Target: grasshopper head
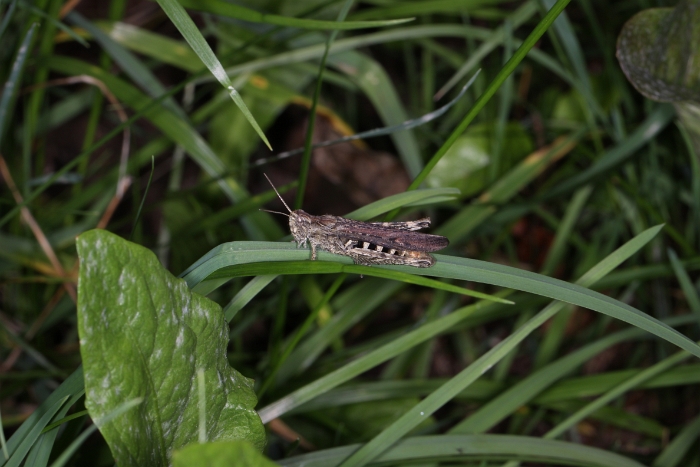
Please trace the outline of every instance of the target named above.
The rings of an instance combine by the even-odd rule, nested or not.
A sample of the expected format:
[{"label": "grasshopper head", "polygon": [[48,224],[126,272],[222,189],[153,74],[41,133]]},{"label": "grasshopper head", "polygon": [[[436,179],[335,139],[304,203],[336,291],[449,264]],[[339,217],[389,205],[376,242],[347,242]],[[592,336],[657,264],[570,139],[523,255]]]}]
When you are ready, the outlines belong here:
[{"label": "grasshopper head", "polygon": [[291,212],[289,216],[289,223],[290,231],[297,243],[301,245],[307,241],[311,234],[312,222],[311,215],[300,209]]}]

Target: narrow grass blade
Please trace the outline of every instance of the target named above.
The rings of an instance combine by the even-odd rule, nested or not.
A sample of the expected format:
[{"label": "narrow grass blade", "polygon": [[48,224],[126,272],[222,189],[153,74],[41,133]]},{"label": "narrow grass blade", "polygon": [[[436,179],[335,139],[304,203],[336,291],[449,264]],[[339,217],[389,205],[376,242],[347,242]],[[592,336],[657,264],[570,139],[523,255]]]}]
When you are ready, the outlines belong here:
[{"label": "narrow grass blade", "polygon": [[142,399],[138,398],[125,402],[116,408],[106,416],[92,424],[71,443],[51,465],[51,467],[62,467],[67,464],[73,455],[86,440],[91,435],[96,431],[99,424],[108,422],[124,413],[142,403]]},{"label": "narrow grass blade", "polygon": [[243,113],[248,121],[262,140],[271,151],[271,146],[263,132],[236,90],[221,64],[197,27],[182,6],[177,0],[157,0],[159,4],[189,44],[205,65],[221,84],[225,88],[229,91],[229,95]]},{"label": "narrow grass blade", "polygon": [[254,278],[238,292],[224,309],[224,312],[226,321],[230,323],[234,316],[258,294],[264,288],[278,276],[276,275],[262,275]]},{"label": "narrow grass blade", "polygon": [[[600,467],[644,467],[639,462],[615,453],[577,443],[547,440],[526,436],[502,435],[487,434],[489,435],[457,435],[419,436],[398,442],[376,459],[378,465],[410,465],[416,462],[431,465],[438,463],[452,464],[472,463],[480,460],[484,463],[493,459],[516,459],[544,465],[582,465],[580,460],[585,459],[585,465]],[[289,458],[278,462],[282,467],[324,467],[338,464],[351,453],[356,452],[361,445],[350,445]]]},{"label": "narrow grass blade", "polygon": [[461,135],[506,79],[511,74],[556,18],[571,0],[558,0],[517,50],[511,58],[494,78],[460,123],[453,131],[410,185],[409,190],[418,188],[440,159]]},{"label": "narrow grass blade", "polygon": [[317,20],[289,17],[263,13],[228,2],[212,0],[178,0],[183,7],[238,19],[249,22],[270,24],[280,26],[312,30],[349,30],[390,26],[411,22],[415,18],[407,18],[387,20],[341,22]]},{"label": "narrow grass blade", "polygon": [[10,453],[10,457],[5,463],[1,464],[4,467],[19,467],[35,442],[39,439],[44,428],[71,396],[66,395],[58,400],[45,411],[41,417],[21,440],[16,449],[8,449]]},{"label": "narrow grass blade", "polygon": [[29,28],[19,48],[11,69],[9,76],[3,86],[2,97],[0,97],[0,144],[2,143],[7,117],[13,110],[14,103],[26,60],[30,51],[31,45],[39,23],[34,23]]},{"label": "narrow grass blade", "polygon": [[339,369],[328,374],[263,408],[258,412],[264,424],[280,416],[294,408],[339,385],[421,343],[448,329],[478,310],[491,306],[488,302],[482,301],[473,305],[462,308],[444,317],[426,324],[350,363]]}]

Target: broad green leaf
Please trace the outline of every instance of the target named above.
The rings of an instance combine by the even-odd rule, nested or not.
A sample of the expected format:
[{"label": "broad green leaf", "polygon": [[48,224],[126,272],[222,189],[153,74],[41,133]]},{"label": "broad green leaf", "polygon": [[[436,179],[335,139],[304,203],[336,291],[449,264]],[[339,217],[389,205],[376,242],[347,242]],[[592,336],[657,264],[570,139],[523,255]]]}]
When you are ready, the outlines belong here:
[{"label": "broad green leaf", "polygon": [[695,0],[681,0],[675,8],[654,8],[641,11],[625,24],[618,38],[617,55],[621,67],[628,79],[638,91],[650,99],[663,102],[691,101],[700,102],[700,9]]},{"label": "broad green leaf", "polygon": [[261,449],[265,446],[265,436],[260,419],[253,409],[257,401],[253,389],[253,383],[228,365],[226,354],[228,328],[220,307],[204,297],[190,291],[184,282],[163,269],[152,252],[105,231],[91,230],[78,237],[77,248],[81,264],[78,289],[78,321],[86,391],[86,407],[94,421],[103,418],[126,400],[144,398],[141,405],[112,421],[98,426],[119,466],[142,465],[167,466],[172,451],[198,440],[198,392],[196,373],[200,369],[204,370],[206,401],[206,435],[208,440],[244,439]]},{"label": "broad green leaf", "polygon": [[253,447],[250,443],[240,440],[224,441],[201,444],[193,444],[186,447],[173,453],[173,467],[189,467],[196,466],[219,467],[274,467],[278,465],[271,461]]}]

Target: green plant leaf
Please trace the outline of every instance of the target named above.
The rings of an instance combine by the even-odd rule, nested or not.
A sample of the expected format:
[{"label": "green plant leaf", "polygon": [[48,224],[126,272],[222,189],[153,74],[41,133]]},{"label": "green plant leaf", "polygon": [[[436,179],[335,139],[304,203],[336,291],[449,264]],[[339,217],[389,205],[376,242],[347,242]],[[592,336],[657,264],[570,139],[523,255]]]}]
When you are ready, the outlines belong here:
[{"label": "green plant leaf", "polygon": [[700,102],[700,28],[700,5],[695,0],[681,0],[675,8],[654,8],[645,10],[637,14],[625,24],[618,38],[617,47],[617,56],[621,67],[627,78],[640,93],[653,100],[664,102],[693,101]]},{"label": "green plant leaf", "polygon": [[173,453],[173,467],[189,467],[197,465],[211,467],[228,467],[232,466],[243,467],[274,467],[278,465],[271,461],[258,451],[248,442],[241,440],[234,440],[200,444],[194,444],[186,447]]},{"label": "green plant leaf", "polygon": [[228,340],[228,329],[220,307],[204,297],[190,291],[184,282],[164,270],[152,252],[105,231],[91,230],[78,237],[77,248],[81,264],[78,288],[78,320],[85,377],[86,407],[95,421],[106,416],[124,401],[140,397],[145,400],[139,407],[108,423],[98,426],[119,465],[168,465],[171,451],[198,440],[198,390],[195,376],[198,369],[204,370],[206,398],[206,435],[208,440],[245,439],[261,450],[265,444],[265,436],[260,419],[253,409],[257,401],[251,381],[229,366],[225,351]]}]

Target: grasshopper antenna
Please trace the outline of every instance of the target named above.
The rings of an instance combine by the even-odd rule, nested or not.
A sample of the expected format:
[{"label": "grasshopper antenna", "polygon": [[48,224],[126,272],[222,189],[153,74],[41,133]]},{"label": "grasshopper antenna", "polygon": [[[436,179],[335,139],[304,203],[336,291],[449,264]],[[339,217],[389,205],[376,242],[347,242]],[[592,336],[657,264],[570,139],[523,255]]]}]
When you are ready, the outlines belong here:
[{"label": "grasshopper antenna", "polygon": [[[270,184],[277,195],[289,212],[290,213],[292,213],[292,211],[286,203],[268,177],[264,172],[263,174]],[[282,214],[287,216],[290,217],[286,214],[280,213],[277,214]],[[267,211],[270,212],[275,212],[273,211]]]},{"label": "grasshopper antenna", "polygon": [[288,214],[276,211],[269,210],[265,209],[259,209],[259,211],[261,211],[278,214],[288,217],[290,216]]}]

